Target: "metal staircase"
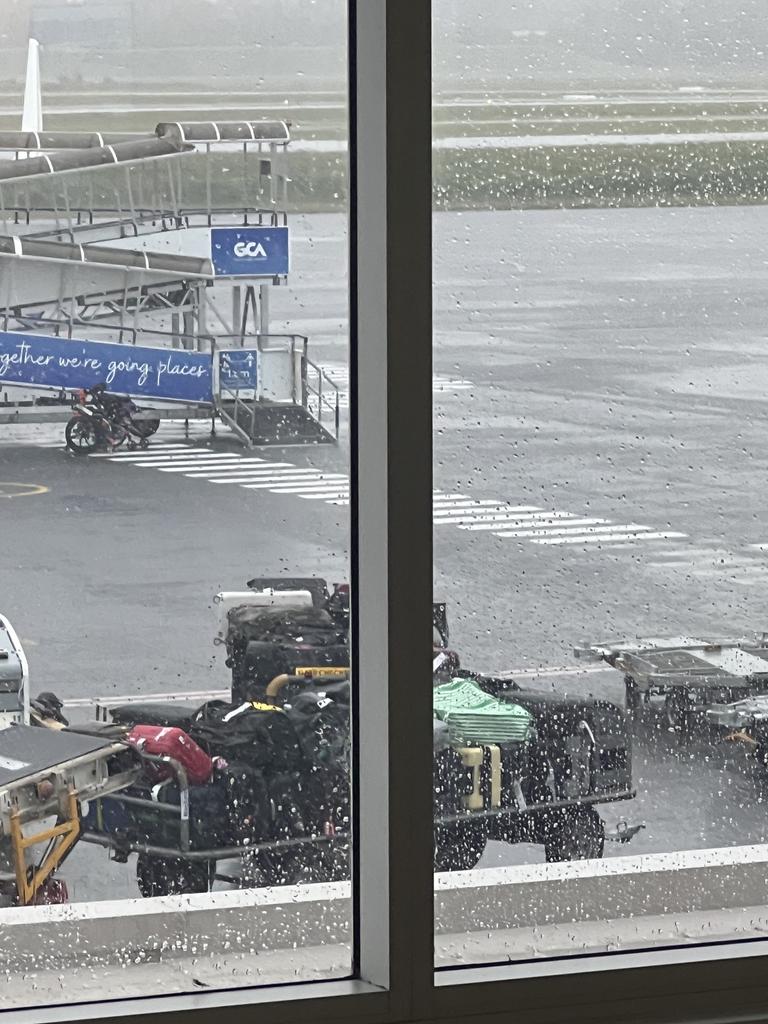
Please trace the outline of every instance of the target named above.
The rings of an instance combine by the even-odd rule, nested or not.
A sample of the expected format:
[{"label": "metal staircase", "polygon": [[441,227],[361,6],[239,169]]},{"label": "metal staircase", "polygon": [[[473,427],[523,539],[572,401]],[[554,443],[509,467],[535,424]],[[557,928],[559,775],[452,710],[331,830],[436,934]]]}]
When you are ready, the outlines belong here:
[{"label": "metal staircase", "polygon": [[[248,342],[257,343],[258,369],[257,386],[241,386],[227,382],[221,373],[215,375],[214,406],[220,418],[247,447],[271,445],[334,443],[339,439],[340,390],[317,365],[307,358],[306,352],[308,341],[307,337],[290,335],[248,338]],[[217,348],[213,350],[215,359],[239,350]],[[289,384],[290,396],[281,398],[276,397],[289,389],[276,385],[276,380]]]},{"label": "metal staircase", "polygon": [[[90,132],[0,132],[0,331],[81,340],[190,349],[210,354],[215,366],[220,353],[253,350],[258,359],[258,380],[247,389],[214,371],[213,410],[245,445],[331,443],[338,439],[340,398],[337,386],[307,355],[308,338],[270,334],[268,319],[268,289],[279,277],[235,276],[213,263],[214,230],[287,228],[285,150],[289,140],[288,124],[279,122],[163,123],[151,135],[106,135]],[[11,402],[8,387],[0,397],[6,410]],[[238,173],[221,175],[222,161]]]}]

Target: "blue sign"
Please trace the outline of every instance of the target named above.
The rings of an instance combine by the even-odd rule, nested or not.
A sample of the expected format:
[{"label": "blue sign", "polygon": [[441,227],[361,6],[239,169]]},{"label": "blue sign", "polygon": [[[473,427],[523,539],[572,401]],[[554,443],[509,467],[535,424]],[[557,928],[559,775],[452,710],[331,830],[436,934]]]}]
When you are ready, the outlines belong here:
[{"label": "blue sign", "polygon": [[236,349],[219,351],[219,381],[221,387],[233,391],[255,389],[257,384],[258,366],[257,350]]},{"label": "blue sign", "polygon": [[111,392],[139,397],[200,403],[212,403],[212,359],[210,354],[183,350],[65,339],[49,336],[0,331],[0,384],[13,384],[56,389],[78,389],[104,382]]},{"label": "blue sign", "polygon": [[289,236],[287,227],[244,227],[240,228],[211,228],[211,258],[215,276],[268,277],[287,275],[289,271]]}]

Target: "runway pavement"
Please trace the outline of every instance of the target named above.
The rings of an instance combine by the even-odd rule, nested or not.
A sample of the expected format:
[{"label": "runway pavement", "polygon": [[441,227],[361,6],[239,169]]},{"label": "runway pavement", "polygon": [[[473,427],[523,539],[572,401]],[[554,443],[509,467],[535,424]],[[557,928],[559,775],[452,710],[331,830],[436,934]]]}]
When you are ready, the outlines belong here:
[{"label": "runway pavement", "polygon": [[[620,635],[744,631],[765,628],[765,386],[768,381],[765,307],[767,208],[712,209],[480,213],[436,216],[436,379],[455,386],[435,388],[435,598],[448,601],[453,643],[467,665],[489,671],[519,668],[528,684],[622,699],[620,675],[554,671],[575,666],[573,645]],[[53,427],[27,434],[7,427],[0,439],[0,481],[37,485],[45,491],[0,500],[4,544],[2,607],[27,643],[35,689],[54,689],[66,698],[204,690],[227,684],[221,649],[213,647],[213,593],[242,586],[251,575],[316,574],[337,581],[348,577],[348,459],[345,447],[243,450],[223,434],[212,441],[201,423],[189,439],[173,424],[163,424],[149,452],[77,459],[63,452]],[[637,800],[605,811],[648,825],[630,847],[612,846],[609,854],[669,850],[765,841],[766,811],[762,796],[736,754],[695,746],[682,751],[654,717],[640,728],[636,745]],[[346,325],[343,220],[331,215],[301,219],[304,245],[290,289],[275,289],[273,316],[287,330],[310,330],[317,362],[328,364],[342,384]],[[541,858],[541,851],[491,845],[487,863]],[[126,867],[100,881],[114,895],[133,891]],[[86,896],[87,876],[72,860],[77,897]],[[91,850],[81,863],[106,862],[106,855]]]}]

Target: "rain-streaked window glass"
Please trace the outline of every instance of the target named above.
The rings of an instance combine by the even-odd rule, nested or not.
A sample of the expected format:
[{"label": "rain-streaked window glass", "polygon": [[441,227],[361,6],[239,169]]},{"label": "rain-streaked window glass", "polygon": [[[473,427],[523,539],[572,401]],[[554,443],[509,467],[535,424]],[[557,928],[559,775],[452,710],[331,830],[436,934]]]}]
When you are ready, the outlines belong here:
[{"label": "rain-streaked window glass", "polygon": [[257,6],[245,0],[16,0],[0,4],[0,521],[4,540],[0,580],[0,1008],[349,976],[350,971],[349,565],[346,6],[343,0],[279,0]]},{"label": "rain-streaked window glass", "polygon": [[768,820],[768,655],[763,465],[766,362],[766,51],[768,35],[763,9],[756,2],[524,2],[434,2],[434,600],[436,959],[438,965],[527,959],[762,935]]}]

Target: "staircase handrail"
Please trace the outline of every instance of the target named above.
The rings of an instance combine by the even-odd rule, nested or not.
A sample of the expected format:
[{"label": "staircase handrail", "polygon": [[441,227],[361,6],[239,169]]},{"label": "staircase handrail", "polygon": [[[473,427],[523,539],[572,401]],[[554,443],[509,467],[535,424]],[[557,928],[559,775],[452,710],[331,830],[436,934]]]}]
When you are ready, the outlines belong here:
[{"label": "staircase handrail", "polygon": [[[318,413],[316,418],[321,427],[326,429],[323,420],[323,412],[326,408],[333,416],[333,437],[338,441],[340,421],[340,390],[338,386],[322,368],[308,357],[305,352],[302,357],[302,404],[307,411],[312,412],[310,400],[310,396],[315,396],[317,400]],[[316,387],[310,380],[310,370],[315,373],[317,381]],[[330,390],[331,398],[327,397]]]}]

